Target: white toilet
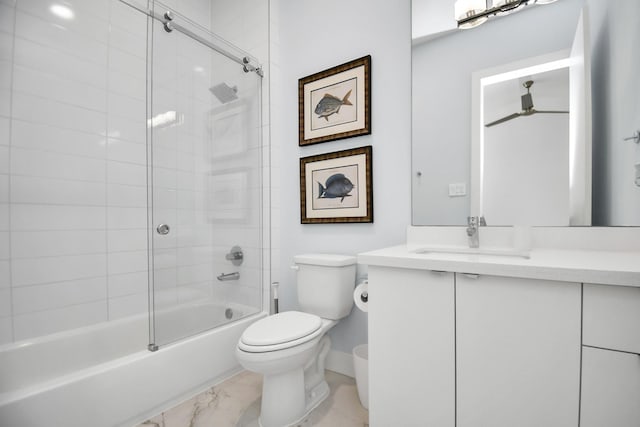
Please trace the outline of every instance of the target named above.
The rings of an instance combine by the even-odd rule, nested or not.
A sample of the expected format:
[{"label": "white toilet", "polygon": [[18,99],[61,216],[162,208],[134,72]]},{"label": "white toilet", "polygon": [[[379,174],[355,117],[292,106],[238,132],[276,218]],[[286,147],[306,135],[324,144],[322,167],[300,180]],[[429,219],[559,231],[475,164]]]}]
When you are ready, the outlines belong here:
[{"label": "white toilet", "polygon": [[352,295],[355,284],[356,258],[351,256],[322,254],[296,255],[294,259],[297,275],[298,300],[301,311],[282,312],[257,321],[246,329],[239,341],[236,353],[239,363],[248,370],[264,374],[261,412],[259,422],[262,427],[282,427],[292,425],[301,420],[328,396],[329,389],[324,376],[324,364],[331,345],[326,332],[350,313],[353,303]]}]

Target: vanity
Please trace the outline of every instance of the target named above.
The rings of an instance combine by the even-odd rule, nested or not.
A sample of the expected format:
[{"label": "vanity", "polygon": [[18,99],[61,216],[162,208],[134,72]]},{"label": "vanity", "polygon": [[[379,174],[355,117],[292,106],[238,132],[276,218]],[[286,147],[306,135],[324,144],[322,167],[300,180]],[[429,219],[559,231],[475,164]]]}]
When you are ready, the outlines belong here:
[{"label": "vanity", "polygon": [[411,426],[503,427],[544,426],[637,426],[640,421],[640,239],[640,228],[558,227],[533,227],[529,233],[530,249],[523,253],[513,227],[480,227],[480,249],[468,254],[465,227],[427,227],[408,227],[407,244],[360,254],[357,262],[368,265],[369,295],[370,422],[373,427],[394,425]]},{"label": "vanity", "polygon": [[[509,15],[468,31],[452,31],[412,40],[412,218],[406,244],[360,254],[358,262],[369,266],[369,373],[370,422],[373,427],[399,426],[516,427],[640,427],[640,175],[640,149],[637,81],[640,62],[635,61],[640,32],[629,31],[640,11],[640,2],[605,2],[593,0],[566,0]],[[542,114],[531,116],[524,114],[533,98]],[[536,225],[526,232],[512,224]],[[426,19],[414,15],[414,29]],[[479,245],[467,238],[479,232]],[[480,227],[483,215],[489,227]]]}]

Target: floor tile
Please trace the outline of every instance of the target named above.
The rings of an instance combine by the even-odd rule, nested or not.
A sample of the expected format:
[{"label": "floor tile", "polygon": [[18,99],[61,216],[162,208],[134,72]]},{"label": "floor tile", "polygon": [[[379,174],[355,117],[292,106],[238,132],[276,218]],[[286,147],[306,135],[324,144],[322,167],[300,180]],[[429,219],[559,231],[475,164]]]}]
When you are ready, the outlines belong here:
[{"label": "floor tile", "polygon": [[[262,383],[262,376],[248,371],[243,371],[222,383],[142,423],[137,427],[258,427],[257,419],[260,411],[260,402]],[[330,388],[330,396],[296,426],[301,427],[368,427],[368,411],[361,406],[358,396],[354,379],[331,371],[326,371],[326,378]]]}]

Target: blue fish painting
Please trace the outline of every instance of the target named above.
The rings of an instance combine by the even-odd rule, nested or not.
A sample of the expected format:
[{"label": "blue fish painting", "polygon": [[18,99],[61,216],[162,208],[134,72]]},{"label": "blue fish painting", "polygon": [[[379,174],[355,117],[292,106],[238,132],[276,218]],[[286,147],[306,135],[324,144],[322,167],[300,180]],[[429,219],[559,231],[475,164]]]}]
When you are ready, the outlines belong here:
[{"label": "blue fish painting", "polygon": [[319,188],[319,193],[318,198],[341,198],[340,202],[343,202],[345,197],[351,196],[349,193],[353,190],[354,186],[353,183],[343,174],[339,173],[331,176],[327,179],[324,186],[318,182]]},{"label": "blue fish painting", "polygon": [[320,100],[315,109],[315,113],[320,118],[324,117],[328,121],[328,117],[334,114],[339,113],[340,108],[344,105],[353,105],[348,99],[351,94],[352,90],[349,90],[346,94],[342,99],[328,93]]}]

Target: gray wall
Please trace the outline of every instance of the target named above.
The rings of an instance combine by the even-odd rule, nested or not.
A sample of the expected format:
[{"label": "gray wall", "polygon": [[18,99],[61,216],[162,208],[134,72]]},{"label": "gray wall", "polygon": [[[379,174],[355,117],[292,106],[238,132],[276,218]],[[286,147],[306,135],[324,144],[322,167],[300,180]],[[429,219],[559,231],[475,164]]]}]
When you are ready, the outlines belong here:
[{"label": "gray wall", "polygon": [[[280,280],[281,310],[297,309],[297,298],[294,273],[289,269],[295,254],[316,252],[353,254],[405,242],[405,232],[410,220],[410,84],[411,36],[410,1],[360,0],[347,1],[327,0],[320,2],[308,0],[271,0],[272,41],[271,66],[273,80],[271,125],[273,186],[273,231],[274,263],[273,280]],[[372,134],[343,140],[298,147],[298,79],[368,54],[372,56]],[[373,145],[374,224],[300,224],[299,158],[357,147]],[[354,346],[367,341],[367,314],[355,310],[330,332],[335,351],[350,352]]]}]

